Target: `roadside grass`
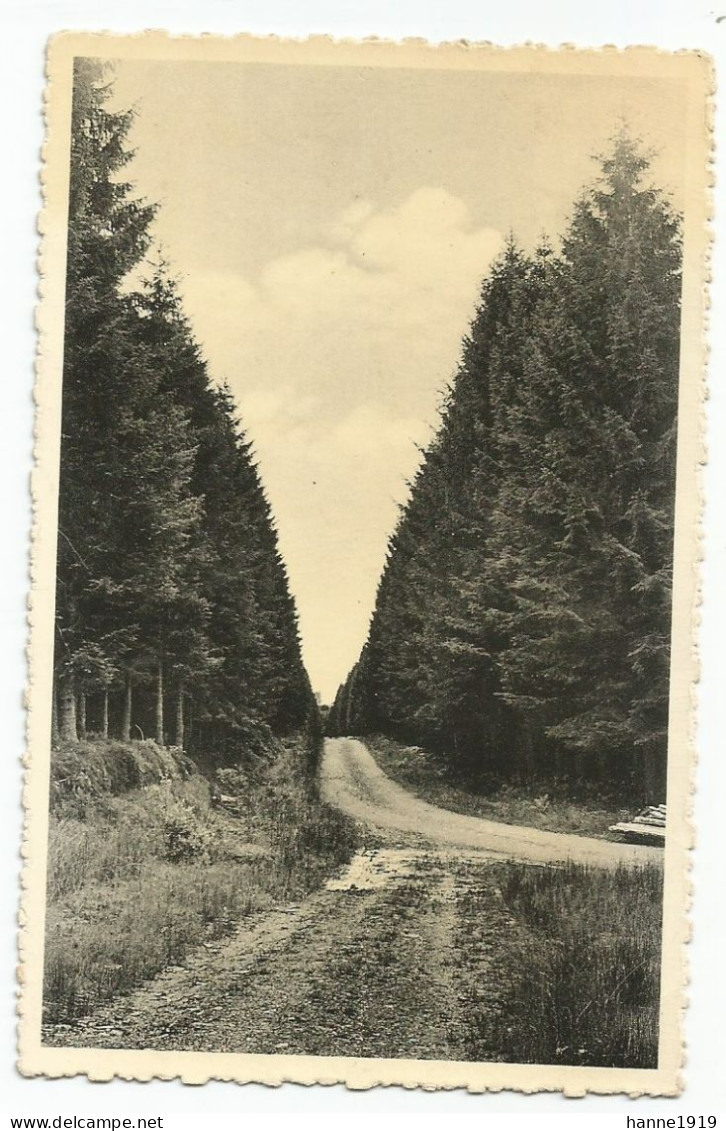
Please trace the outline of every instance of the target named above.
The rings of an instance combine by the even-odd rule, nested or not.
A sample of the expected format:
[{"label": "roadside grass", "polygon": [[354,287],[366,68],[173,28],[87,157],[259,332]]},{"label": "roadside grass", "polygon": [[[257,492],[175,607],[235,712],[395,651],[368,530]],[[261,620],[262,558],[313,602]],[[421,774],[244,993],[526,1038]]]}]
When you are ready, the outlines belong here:
[{"label": "roadside grass", "polygon": [[104,796],[119,796],[133,789],[169,781],[187,779],[194,770],[194,764],[180,748],[158,746],[152,739],[126,743],[112,739],[95,738],[64,744],[51,752],[50,811],[83,818],[88,807],[93,809]]},{"label": "roadside grass", "polygon": [[550,831],[584,835],[609,839],[609,826],[632,816],[632,810],[611,805],[599,797],[575,799],[568,797],[564,782],[560,787],[535,783],[525,786],[502,784],[492,785],[490,792],[480,792],[476,785],[455,777],[442,757],[417,747],[409,747],[379,734],[362,738],[386,774],[418,797],[442,808],[467,815]]},{"label": "roadside grass", "polygon": [[[662,901],[662,871],[658,866],[600,871],[573,864],[554,869],[514,864],[493,865],[458,898],[457,958],[467,997],[465,1045],[468,1059],[527,1063],[656,1068],[657,1064]],[[486,984],[497,986],[495,1001],[486,993]]]},{"label": "roadside grass", "polygon": [[[233,799],[229,809],[215,806],[213,783],[196,773],[163,779],[117,796],[84,789],[81,805],[75,794],[57,795],[50,823],[47,882],[44,1017],[47,1024],[66,1027],[104,1001],[129,990],[169,965],[179,964],[191,948],[229,933],[242,918],[278,903],[299,900],[352,855],[356,839],[352,822],[320,801],[315,788],[303,774],[300,753],[290,744],[268,763],[248,771],[223,771],[223,794]],[[72,752],[66,751],[65,763],[72,761]]]}]

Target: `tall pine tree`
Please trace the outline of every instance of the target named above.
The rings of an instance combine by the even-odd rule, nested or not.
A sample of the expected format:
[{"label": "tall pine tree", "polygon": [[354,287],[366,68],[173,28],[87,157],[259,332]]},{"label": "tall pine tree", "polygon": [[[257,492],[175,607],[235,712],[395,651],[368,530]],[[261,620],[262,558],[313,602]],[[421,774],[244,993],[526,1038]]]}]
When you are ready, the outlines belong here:
[{"label": "tall pine tree", "polygon": [[365,653],[356,673],[358,712],[335,710],[335,718],[439,748],[469,772],[595,778],[640,796],[663,797],[665,770],[678,362],[680,255],[678,222],[663,197],[647,183],[648,161],[627,135],[620,136],[602,166],[601,179],[577,203],[559,254],[546,244],[528,258],[511,243],[482,288],[481,301],[434,441],[427,452],[388,552]]},{"label": "tall pine tree", "polygon": [[131,157],[126,142],[132,116],[107,110],[110,89],[100,65],[81,59],[76,66],[73,116],[56,619],[55,684],[60,707],[56,738],[72,741],[89,730],[128,739],[142,735],[234,759],[269,726],[281,733],[310,723],[313,697],[301,660],[296,615],[269,508],[249,444],[240,429],[228,391],[214,387],[165,264],[159,263],[139,290],[128,286],[129,271],[140,266],[148,251],[153,208],[137,201],[119,174]]}]

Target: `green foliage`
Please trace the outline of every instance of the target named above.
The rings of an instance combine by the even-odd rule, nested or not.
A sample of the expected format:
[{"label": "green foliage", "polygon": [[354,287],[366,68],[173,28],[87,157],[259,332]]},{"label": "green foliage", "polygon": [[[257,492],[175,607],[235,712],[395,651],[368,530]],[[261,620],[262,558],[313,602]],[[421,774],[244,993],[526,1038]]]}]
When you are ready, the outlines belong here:
[{"label": "green foliage", "polygon": [[[524,1063],[656,1068],[657,1064],[662,896],[662,869],[654,867],[602,871],[571,865],[557,870],[511,865],[495,865],[490,879],[466,893],[460,902],[461,938],[459,947],[471,977],[469,1021],[466,1037],[467,1055],[476,1060],[499,1059]],[[479,1000],[475,989],[480,959],[485,961],[488,978],[500,987],[497,1001]],[[499,928],[497,949],[492,953],[489,927]],[[496,884],[498,909],[492,910],[492,884]],[[487,915],[497,922],[485,924]]]},{"label": "green foliage", "polygon": [[91,730],[128,739],[152,734],[161,746],[170,743],[223,760],[245,755],[269,728],[283,734],[313,720],[314,700],[301,659],[296,614],[271,515],[249,445],[239,425],[231,395],[212,384],[165,263],[148,264],[154,208],[139,200],[119,174],[133,156],[126,143],[133,115],[107,110],[110,88],[98,63],[80,59],[76,64],[73,109],[56,607],[55,694],[59,736],[69,743],[77,738],[81,695]]},{"label": "green foliage", "polygon": [[508,824],[598,838],[612,838],[609,827],[632,816],[632,809],[617,803],[617,797],[608,794],[599,782],[575,782],[571,779],[550,777],[532,778],[520,784],[512,782],[504,772],[483,774],[474,778],[468,767],[463,767],[445,754],[403,745],[381,735],[367,735],[366,744],[386,774],[416,796],[442,809]]},{"label": "green foliage", "polygon": [[475,777],[490,771],[521,779],[541,775],[617,783],[623,797],[660,799],[664,797],[679,338],[680,244],[677,221],[663,197],[647,183],[647,161],[625,134],[602,165],[601,180],[578,201],[559,253],[547,245],[527,257],[511,243],[482,286],[480,304],[442,413],[440,430],[425,455],[390,546],[366,647],[335,702],[328,725],[332,732],[374,730],[444,752]]},{"label": "green foliage", "polygon": [[158,747],[152,740],[127,744],[114,740],[95,740],[62,745],[51,752],[50,793],[50,812],[60,817],[82,817],[88,809],[105,797],[116,796],[141,787],[188,778],[194,764],[180,749]]},{"label": "green foliage", "polygon": [[172,863],[180,863],[197,861],[201,863],[208,863],[212,839],[207,831],[195,818],[194,812],[190,807],[180,804],[166,811],[164,818],[164,857]]},{"label": "green foliage", "polygon": [[[248,914],[303,897],[352,855],[356,836],[351,821],[319,801],[306,773],[303,735],[281,744],[249,770],[223,768],[212,782],[196,773],[162,780],[112,796],[97,779],[94,791],[87,791],[81,812],[71,804],[59,804],[51,815],[48,860],[48,903],[45,960],[44,1014],[46,1022],[67,1024],[119,993],[126,992],[172,963],[180,963],[192,947],[230,933]],[[237,795],[234,810],[212,802],[218,792]],[[65,755],[92,760],[90,742]],[[125,754],[133,762],[149,744],[131,743]],[[120,744],[114,745],[117,758],[124,754]]]}]

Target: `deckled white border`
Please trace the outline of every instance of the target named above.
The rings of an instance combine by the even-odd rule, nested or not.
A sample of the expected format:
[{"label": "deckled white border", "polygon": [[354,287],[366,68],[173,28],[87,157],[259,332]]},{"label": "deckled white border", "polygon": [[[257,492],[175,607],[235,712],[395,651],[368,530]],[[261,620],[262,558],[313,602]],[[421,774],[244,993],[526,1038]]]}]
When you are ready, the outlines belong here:
[{"label": "deckled white border", "polygon": [[[699,487],[695,471],[701,455],[700,416],[703,391],[704,350],[702,344],[706,241],[707,69],[696,55],[671,56],[651,49],[584,51],[542,48],[498,49],[484,44],[432,47],[418,40],[395,45],[370,40],[360,44],[317,38],[304,42],[242,37],[191,39],[156,32],[122,40],[101,36],[64,36],[55,41],[52,52],[42,259],[43,299],[39,319],[41,350],[38,367],[37,463],[33,481],[36,516],[34,547],[29,734],[31,757],[26,793],[29,815],[24,913],[29,921],[23,935],[23,968],[26,983],[21,1030],[21,1064],[23,1072],[55,1076],[83,1072],[98,1080],[118,1076],[139,1080],[179,1076],[190,1084],[212,1078],[263,1082],[344,1083],[353,1088],[395,1083],[440,1088],[558,1090],[577,1096],[585,1092],[666,1095],[678,1092],[682,1047],[678,1022],[684,991],[683,946],[686,936],[687,851],[691,836],[686,811],[690,801],[691,696],[696,673],[693,639],[698,547]],[[685,353],[681,391],[677,556],[671,713],[671,755],[669,765],[669,839],[666,855],[667,884],[661,1067],[656,1070],[602,1069],[304,1057],[267,1057],[220,1054],[44,1049],[38,1044],[47,804],[47,736],[50,730],[50,668],[60,403],[59,361],[62,336],[70,66],[72,54],[254,60],[310,65],[312,61],[348,65],[428,67],[511,69],[525,60],[527,67],[542,71],[631,72],[657,74],[681,68],[700,89],[691,104],[688,206],[685,225],[686,251],[683,322]]]}]

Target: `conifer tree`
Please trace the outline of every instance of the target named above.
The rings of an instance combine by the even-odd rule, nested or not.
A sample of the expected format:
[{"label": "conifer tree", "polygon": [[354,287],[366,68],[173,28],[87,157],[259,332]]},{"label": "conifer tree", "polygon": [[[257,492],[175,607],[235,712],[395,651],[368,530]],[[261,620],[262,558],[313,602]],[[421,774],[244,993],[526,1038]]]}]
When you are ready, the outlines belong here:
[{"label": "conifer tree", "polygon": [[114,447],[114,376],[123,370],[130,332],[127,308],[118,295],[119,284],[147,251],[153,208],[135,199],[130,186],[118,176],[132,156],[125,143],[133,115],[111,112],[105,107],[111,90],[103,81],[104,66],[89,59],[76,59],[74,69],[66,293],[66,327],[64,352],[55,667],[59,686],[60,730],[66,740],[77,737],[76,703],[77,683],[100,681],[106,689],[115,672],[107,647],[115,627],[102,623],[92,632],[82,606],[98,577],[97,558],[110,550],[112,531],[105,503],[113,477],[109,453]]},{"label": "conifer tree", "polygon": [[510,701],[533,711],[551,739],[586,758],[585,772],[609,777],[629,774],[635,766],[634,751],[644,751],[638,780],[647,796],[662,792],[664,785],[678,357],[680,247],[676,220],[660,195],[643,183],[648,163],[628,136],[621,136],[603,167],[602,182],[580,199],[561,256],[540,306],[527,360],[525,401],[509,412],[509,440],[524,456],[512,469],[498,508],[498,549],[509,551],[509,583],[517,599],[510,646],[502,663]]},{"label": "conifer tree", "polygon": [[77,64],[73,117],[56,626],[54,740],[72,741],[90,729],[127,740],[145,734],[202,752],[239,759],[246,743],[259,744],[267,724],[279,733],[313,724],[317,709],[301,658],[296,615],[271,515],[250,446],[239,425],[229,391],[213,386],[167,265],[159,261],[139,290],[128,285],[128,275],[147,255],[153,208],[138,202],[118,174],[132,156],[125,143],[132,116],[106,110],[110,90],[101,67],[83,59]]},{"label": "conifer tree", "polygon": [[[546,244],[528,258],[511,243],[486,280],[459,370],[445,401],[439,433],[426,452],[391,544],[379,589],[364,660],[355,674],[364,726],[440,749],[467,772],[592,778],[647,798],[663,797],[665,769],[678,361],[680,258],[678,223],[661,194],[648,185],[648,160],[624,133],[602,164],[601,180],[578,201],[559,254]],[[340,726],[346,695],[335,708]]]}]

